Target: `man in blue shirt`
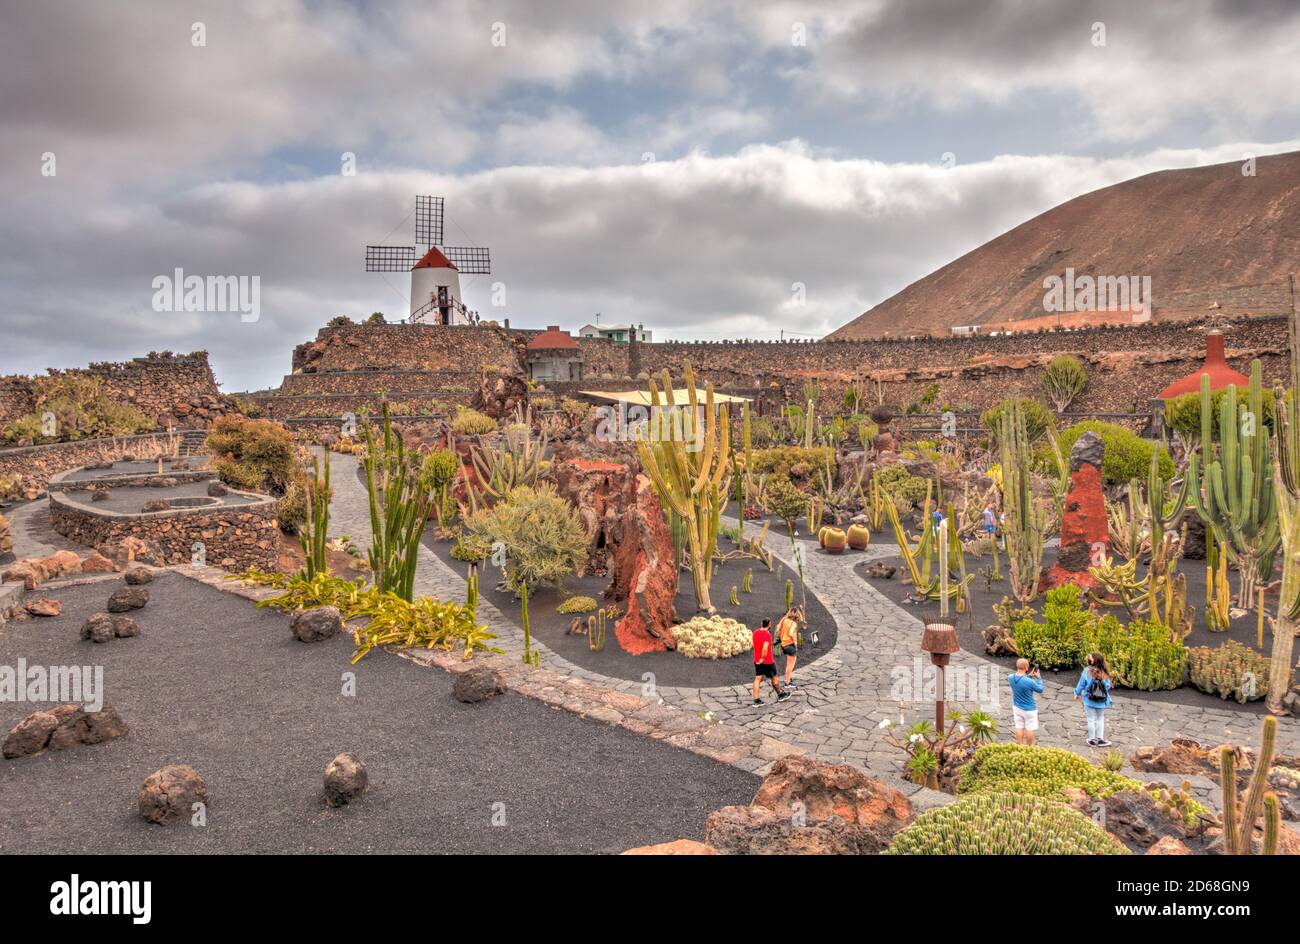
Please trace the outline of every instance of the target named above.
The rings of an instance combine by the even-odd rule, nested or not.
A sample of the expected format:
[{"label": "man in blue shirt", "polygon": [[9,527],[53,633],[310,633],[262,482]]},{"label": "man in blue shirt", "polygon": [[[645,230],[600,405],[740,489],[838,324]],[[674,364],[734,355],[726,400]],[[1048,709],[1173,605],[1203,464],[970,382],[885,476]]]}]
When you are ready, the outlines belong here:
[{"label": "man in blue shirt", "polygon": [[1016,743],[1032,747],[1038,724],[1038,715],[1035,694],[1042,693],[1044,689],[1039,670],[1035,667],[1031,673],[1029,659],[1019,658],[1016,664],[1016,671],[1007,678],[1012,691],[1013,702],[1012,706]]}]

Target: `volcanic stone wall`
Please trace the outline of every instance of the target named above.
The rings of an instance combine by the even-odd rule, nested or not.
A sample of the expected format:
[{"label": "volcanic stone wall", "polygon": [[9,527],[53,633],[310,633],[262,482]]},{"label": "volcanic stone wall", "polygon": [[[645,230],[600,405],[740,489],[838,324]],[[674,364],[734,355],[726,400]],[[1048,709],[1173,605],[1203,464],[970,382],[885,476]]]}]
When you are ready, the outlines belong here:
[{"label": "volcanic stone wall", "polygon": [[278,541],[275,500],[268,498],[255,504],[199,511],[189,509],[135,514],[90,511],[54,491],[50,496],[51,525],[56,532],[80,544],[97,548],[118,546],[128,536],[143,540],[161,556],[160,564],[191,563],[196,543],[201,542],[207,563],[227,570],[242,571],[252,567],[271,571],[276,566]]},{"label": "volcanic stone wall", "polygon": [[167,434],[158,433],[112,440],[92,440],[0,449],[0,478],[17,476],[32,499],[44,491],[49,480],[56,475],[107,458],[120,458],[124,452],[150,458],[170,450],[171,442]]},{"label": "volcanic stone wall", "polygon": [[[219,393],[205,350],[185,355],[156,353],[124,362],[107,362],[92,364],[87,367],[51,372],[55,374],[97,378],[102,382],[104,395],[112,400],[132,405],[153,419],[162,428],[173,427],[202,428],[214,417],[235,410],[233,402]],[[0,427],[35,410],[34,377],[21,375],[0,376]]]},{"label": "volcanic stone wall", "polygon": [[[842,412],[845,387],[862,384],[869,405],[879,397],[902,411],[914,403],[926,411],[981,410],[1014,393],[1039,395],[1042,370],[1052,358],[1066,352],[1079,358],[1089,370],[1090,385],[1072,406],[1072,411],[1099,413],[1146,412],[1151,399],[1169,383],[1195,369],[1203,359],[1208,321],[1198,321],[997,336],[818,342],[741,341],[622,344],[602,339],[576,339],[584,360],[584,388],[611,389],[644,382],[645,375],[668,369],[676,377],[687,359],[700,377],[727,391],[802,401],[806,382],[819,384],[822,411]],[[423,399],[468,403],[480,372],[507,374],[523,370],[526,344],[537,332],[486,326],[360,325],[323,329],[315,340],[295,350],[294,369],[271,399],[270,413],[278,418],[359,412],[380,389],[417,414]],[[1229,361],[1245,373],[1253,357],[1262,359],[1266,381],[1286,378],[1288,345],[1286,319],[1215,319],[1213,325],[1225,328]],[[569,393],[574,384],[550,385]]]}]

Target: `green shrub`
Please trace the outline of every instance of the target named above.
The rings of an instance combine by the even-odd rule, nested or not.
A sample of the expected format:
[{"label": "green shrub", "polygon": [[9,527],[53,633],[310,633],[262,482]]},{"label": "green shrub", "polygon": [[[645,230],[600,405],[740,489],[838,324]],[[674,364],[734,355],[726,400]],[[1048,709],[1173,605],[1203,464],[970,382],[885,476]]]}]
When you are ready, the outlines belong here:
[{"label": "green shrub", "polygon": [[487,415],[468,407],[458,406],[456,415],[452,421],[452,428],[459,435],[467,436],[484,434],[495,432],[498,428],[497,422]]},{"label": "green shrub", "polygon": [[1031,747],[1008,743],[998,743],[979,746],[970,762],[961,769],[956,788],[958,794],[986,794],[1017,793],[1061,801],[1063,797],[1061,791],[1067,788],[1079,788],[1094,797],[1104,797],[1125,789],[1140,790],[1143,786],[1139,782],[1103,768],[1068,750],[1037,746]]},{"label": "green shrub", "polygon": [[305,476],[295,476],[290,482],[284,494],[277,503],[276,510],[277,522],[282,532],[289,535],[296,535],[306,520],[308,497],[307,481]]},{"label": "green shrub", "polygon": [[902,464],[878,468],[872,474],[878,486],[892,497],[906,500],[911,505],[919,505],[923,503],[930,488],[929,481],[908,471]]},{"label": "green shrub", "polygon": [[384,324],[386,321],[384,313],[376,311],[374,312],[367,318],[365,323],[370,324]]},{"label": "green shrub", "polygon": [[274,422],[234,416],[223,416],[214,421],[209,428],[206,443],[214,465],[222,481],[235,488],[261,492],[278,496],[284,495],[299,469],[293,437],[287,430]]},{"label": "green shrub", "polygon": [[564,578],[574,573],[587,562],[588,539],[576,509],[557,493],[554,486],[548,483],[537,487],[521,486],[508,492],[504,501],[477,512],[465,521],[465,541],[475,548],[491,548],[499,542],[503,544],[506,558],[503,570],[508,584],[515,591],[525,584],[532,590],[546,585],[562,589]]},{"label": "green shrub", "polygon": [[[1165,422],[1184,442],[1199,444],[1201,431],[1200,414],[1200,393],[1196,391],[1177,396],[1165,402],[1164,412]],[[1211,429],[1215,439],[1219,437],[1219,421],[1221,400],[1228,392],[1225,388],[1211,393]],[[1273,425],[1274,399],[1272,390],[1265,388],[1263,392],[1263,423],[1271,429]],[[1244,386],[1237,389],[1239,411],[1248,409],[1248,391]]]},{"label": "green shrub", "polygon": [[[34,378],[31,383],[35,405],[34,411],[11,422],[3,430],[3,439],[11,443],[28,445],[133,435],[154,430],[156,426],[155,421],[134,406],[108,397],[101,378],[72,373],[51,373],[48,377]],[[53,415],[53,428],[48,433],[45,418],[46,413]]]},{"label": "green shrub", "polygon": [[1064,411],[1085,387],[1088,379],[1086,370],[1076,358],[1068,355],[1062,355],[1052,360],[1045,369],[1041,377],[1041,385],[1045,395],[1058,412]]},{"label": "green shrub", "polygon": [[597,610],[600,606],[595,599],[589,596],[575,595],[564,600],[557,608],[557,612],[563,614],[587,613]]},{"label": "green shrub", "polygon": [[1130,852],[1125,846],[1086,816],[1062,803],[1024,795],[999,794],[971,796],[945,806],[927,811],[893,837],[885,855],[1074,855],[1089,854],[1122,855]]},{"label": "green shrub", "polygon": [[1079,588],[1072,584],[1066,584],[1048,591],[1043,610],[1044,623],[1039,624],[1029,620],[1019,620],[1012,630],[1018,653],[1044,669],[1063,669],[1081,666],[1092,648],[1091,632],[1093,617],[1080,602]]},{"label": "green shrub", "polygon": [[[1096,433],[1102,440],[1104,447],[1102,474],[1104,483],[1108,485],[1126,484],[1135,478],[1144,481],[1149,472],[1152,450],[1157,447],[1125,427],[1100,421],[1085,421],[1070,426],[1059,434],[1059,442],[1062,453],[1067,459],[1074,444],[1083,433],[1089,431]],[[1165,447],[1159,446],[1158,473],[1165,482],[1172,479],[1175,473],[1174,463]],[[1052,460],[1048,454],[1040,450],[1037,460],[1044,465]]]},{"label": "green shrub", "polygon": [[1095,623],[1093,648],[1105,656],[1114,683],[1121,686],[1147,691],[1176,689],[1183,684],[1188,658],[1188,649],[1182,642],[1172,640],[1170,627],[1154,620],[1137,620],[1125,626],[1109,615]]},{"label": "green shrub", "polygon": [[1190,681],[1200,690],[1217,695],[1224,699],[1232,698],[1241,703],[1263,698],[1268,688],[1270,667],[1268,658],[1233,640],[1217,647],[1196,647],[1189,650],[1188,672]]},{"label": "green shrub", "polygon": [[326,327],[340,327],[353,325],[355,323],[348,316],[342,315],[331,318],[327,323]]},{"label": "green shrub", "polygon": [[1007,409],[1014,400],[1019,400],[1025,420],[1029,442],[1033,443],[1046,436],[1049,430],[1055,430],[1056,426],[1055,418],[1049,409],[1038,400],[1029,398],[1007,398],[981,414],[981,425],[989,431],[991,439],[996,446],[1003,411]]}]

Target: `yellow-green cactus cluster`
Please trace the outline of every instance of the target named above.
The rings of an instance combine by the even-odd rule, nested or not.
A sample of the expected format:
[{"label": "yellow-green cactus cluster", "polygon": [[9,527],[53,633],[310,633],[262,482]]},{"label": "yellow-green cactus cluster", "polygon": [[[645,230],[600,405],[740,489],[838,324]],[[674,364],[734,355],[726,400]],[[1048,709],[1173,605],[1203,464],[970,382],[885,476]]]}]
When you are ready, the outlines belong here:
[{"label": "yellow-green cactus cluster", "polygon": [[600,607],[598,603],[593,597],[582,595],[575,595],[564,600],[557,608],[557,612],[563,614],[588,613],[596,610]]},{"label": "yellow-green cactus cluster", "polygon": [[1074,855],[1086,854],[1125,855],[1130,850],[1090,819],[1063,803],[1022,794],[998,793],[970,796],[949,805],[926,812],[895,836],[886,855]]},{"label": "yellow-green cactus cluster", "polygon": [[691,658],[719,659],[732,657],[750,649],[752,644],[752,633],[746,626],[736,620],[719,616],[706,617],[698,616],[673,628],[678,652]]},{"label": "yellow-green cactus cluster", "polygon": [[1270,666],[1268,658],[1234,640],[1229,640],[1222,646],[1193,648],[1189,650],[1188,676],[1192,684],[1203,691],[1218,695],[1223,699],[1233,698],[1240,703],[1263,698],[1268,690]]},{"label": "yellow-green cactus cluster", "polygon": [[988,744],[979,748],[970,763],[963,768],[956,790],[962,794],[1011,792],[1061,800],[1061,791],[1067,788],[1078,788],[1095,797],[1103,797],[1126,789],[1139,790],[1143,787],[1139,782],[1090,763],[1084,758],[1064,749],[1041,747],[1025,747],[1013,743]]}]

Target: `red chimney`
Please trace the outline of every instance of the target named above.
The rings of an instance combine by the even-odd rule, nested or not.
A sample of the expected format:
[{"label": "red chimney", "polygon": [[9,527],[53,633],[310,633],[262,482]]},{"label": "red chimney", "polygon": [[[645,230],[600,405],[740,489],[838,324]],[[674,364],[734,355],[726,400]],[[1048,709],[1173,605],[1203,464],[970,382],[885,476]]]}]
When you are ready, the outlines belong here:
[{"label": "red chimney", "polygon": [[1202,367],[1169,385],[1158,395],[1159,399],[1167,400],[1180,395],[1200,391],[1202,375],[1208,374],[1210,379],[1210,389],[1214,391],[1233,385],[1244,388],[1249,382],[1249,378],[1230,367],[1226,360],[1225,353],[1224,336],[1221,331],[1213,330],[1206,335],[1206,355]]}]

